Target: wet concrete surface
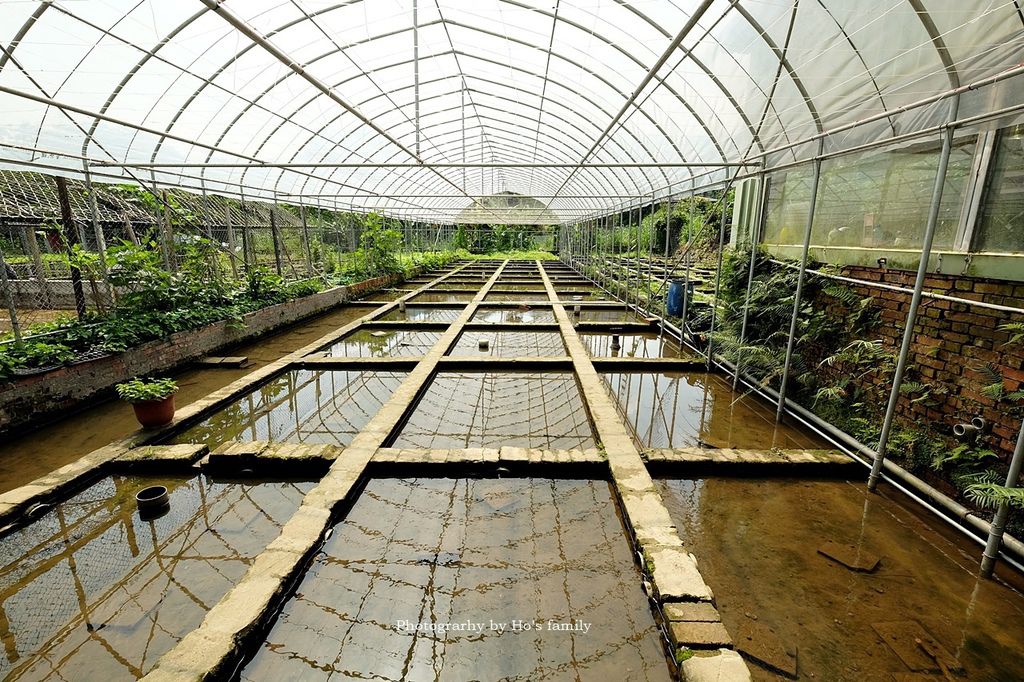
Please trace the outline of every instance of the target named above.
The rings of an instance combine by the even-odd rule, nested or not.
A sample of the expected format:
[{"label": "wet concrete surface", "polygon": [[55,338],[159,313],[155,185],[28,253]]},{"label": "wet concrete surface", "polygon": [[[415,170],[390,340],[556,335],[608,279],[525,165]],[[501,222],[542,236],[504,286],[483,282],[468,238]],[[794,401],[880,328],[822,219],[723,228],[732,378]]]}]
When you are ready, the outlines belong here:
[{"label": "wet concrete surface", "polygon": [[528,323],[532,322],[541,323],[555,323],[555,317],[553,311],[548,308],[532,308],[528,306],[521,306],[513,308],[481,308],[476,311],[471,319],[471,323]]},{"label": "wet concrete surface", "polygon": [[570,303],[580,301],[592,301],[596,300],[603,301],[615,301],[610,295],[597,288],[585,292],[573,291],[557,291],[558,299],[564,303]]},{"label": "wet concrete surface", "polygon": [[395,300],[410,293],[411,290],[407,289],[388,289],[375,292],[369,295],[365,300],[372,302],[390,302]]},{"label": "wet concrete surface", "polygon": [[485,282],[475,281],[468,281],[451,280],[449,279],[434,285],[429,289],[433,291],[464,290],[477,290]]},{"label": "wet concrete surface", "polygon": [[774,407],[757,397],[742,391],[734,392],[728,379],[716,373],[700,372],[675,373],[657,372],[601,374],[641,446],[656,448],[706,447],[756,449],[829,448],[828,443],[814,435],[785,423],[776,424]]},{"label": "wet concrete surface", "polygon": [[[566,356],[567,352],[560,333],[556,331],[482,331],[470,330],[462,333],[449,355],[463,357],[537,357]],[[481,350],[479,345],[481,341],[487,341],[487,349]]]},{"label": "wet concrete surface", "polygon": [[684,353],[680,345],[675,340],[655,332],[645,333],[618,334],[620,348],[613,348],[613,333],[587,333],[581,332],[579,336],[592,357],[625,357],[648,358],[680,358],[689,357],[690,353]]},{"label": "wet concrete surface", "polygon": [[500,280],[492,287],[491,291],[500,292],[532,292],[536,294],[540,293],[538,286],[540,280],[536,279],[529,282],[513,283],[504,283]]},{"label": "wet concrete surface", "polygon": [[431,381],[392,446],[430,449],[515,446],[554,449],[586,448],[595,446],[595,438],[573,373],[531,373],[495,372],[457,373],[441,372]]},{"label": "wet concrete surface", "polygon": [[[873,624],[915,620],[964,670],[953,679],[999,682],[1024,679],[1019,647],[1024,640],[1024,577],[1004,568],[998,581],[977,578],[981,549],[898,492],[881,486],[882,495],[866,494],[864,482],[708,478],[700,480],[658,480],[662,496],[684,543],[696,556],[703,575],[715,593],[721,617],[739,647],[743,642],[737,635],[750,627],[770,628],[786,647],[796,650],[799,680],[888,682],[912,671],[874,631]],[[881,558],[878,568],[872,573],[854,572],[816,552],[829,540]],[[755,680],[781,679],[777,675],[752,664]],[[937,666],[925,658],[934,672],[920,679],[944,680]],[[916,654],[916,644],[911,636],[901,643]]]},{"label": "wet concrete surface", "polygon": [[[405,680],[670,680],[667,663],[606,481],[526,479],[374,479],[369,484],[344,521],[339,524],[253,658],[241,673],[242,680],[354,679]],[[491,622],[505,625],[503,632],[491,628]],[[549,629],[549,623],[577,630]]]},{"label": "wet concrete surface", "polygon": [[378,319],[388,321],[431,322],[452,322],[458,317],[462,310],[461,308],[451,308],[417,307],[411,305],[406,307],[405,311],[395,308]]},{"label": "wet concrete surface", "polygon": [[412,329],[360,329],[324,349],[327,355],[334,357],[399,357],[422,356],[433,346],[441,335],[442,331],[423,331]]},{"label": "wet concrete surface", "polygon": [[286,372],[173,437],[173,443],[204,443],[212,450],[230,440],[286,442],[345,446],[361,430],[404,379],[406,373],[378,371],[327,371],[295,370]]},{"label": "wet concrete surface", "polygon": [[[608,308],[582,308],[578,317],[579,321],[608,322],[644,322],[643,319],[631,311],[620,308],[610,307]],[[568,312],[573,313],[573,308],[571,302],[566,302],[566,307]]]},{"label": "wet concrete surface", "polygon": [[[138,426],[131,406],[117,400],[108,400],[71,415],[60,421],[15,438],[5,438],[0,446],[0,492],[12,490],[52,471],[136,430]],[[245,369],[213,368],[194,368],[173,374],[180,387],[175,397],[176,405],[180,408],[217,390],[261,367],[368,313],[376,306],[350,305],[300,323],[278,333],[220,351],[226,355],[246,355],[252,364]]]},{"label": "wet concrete surface", "polygon": [[[247,570],[252,561],[279,532],[313,484],[304,482],[228,482],[199,477],[187,479],[107,477],[63,502],[31,524],[0,538],[0,635],[5,655],[0,658],[0,676],[7,680],[117,680],[138,678],[153,666],[158,658],[201,622],[207,612]],[[144,486],[162,484],[170,490],[170,506],[166,514],[149,522],[140,518],[133,495]]]},{"label": "wet concrete surface", "polygon": [[531,289],[529,290],[523,290],[502,292],[500,291],[489,293],[484,297],[484,302],[503,302],[526,301],[548,301],[548,293],[544,290]]},{"label": "wet concrete surface", "polygon": [[433,290],[428,290],[427,292],[416,295],[411,301],[414,303],[426,302],[449,303],[455,303],[460,302],[465,303],[470,301],[474,298],[474,293],[451,293]]}]

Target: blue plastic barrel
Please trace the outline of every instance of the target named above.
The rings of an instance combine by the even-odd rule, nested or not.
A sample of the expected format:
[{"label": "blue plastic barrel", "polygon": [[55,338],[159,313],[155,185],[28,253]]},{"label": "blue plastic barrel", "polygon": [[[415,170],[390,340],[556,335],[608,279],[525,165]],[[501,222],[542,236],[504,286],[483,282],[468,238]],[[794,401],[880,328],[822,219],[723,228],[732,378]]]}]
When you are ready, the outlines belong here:
[{"label": "blue plastic barrel", "polygon": [[679,317],[682,315],[684,299],[685,282],[681,280],[670,280],[666,303],[668,316]]}]

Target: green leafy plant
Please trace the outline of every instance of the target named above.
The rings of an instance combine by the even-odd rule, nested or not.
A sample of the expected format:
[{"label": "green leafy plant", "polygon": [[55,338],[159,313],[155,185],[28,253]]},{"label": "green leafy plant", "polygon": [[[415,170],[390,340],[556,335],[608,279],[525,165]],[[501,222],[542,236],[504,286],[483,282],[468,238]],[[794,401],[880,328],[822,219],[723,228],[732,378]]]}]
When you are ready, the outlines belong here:
[{"label": "green leafy plant", "polygon": [[167,378],[148,379],[142,378],[134,378],[130,380],[116,385],[115,390],[120,398],[126,402],[133,403],[162,400],[174,394],[178,389],[178,385],[174,380]]},{"label": "green leafy plant", "polygon": [[951,466],[959,468],[968,467],[972,468],[983,465],[989,460],[998,460],[998,455],[991,450],[978,448],[970,444],[961,444],[947,451],[937,453],[932,462],[932,467],[937,470]]},{"label": "green leafy plant", "polygon": [[999,330],[1010,333],[1010,337],[1006,343],[1006,345],[1016,344],[1024,341],[1024,323],[1005,323],[999,327]]},{"label": "green leafy plant", "polygon": [[983,384],[980,393],[986,397],[998,401],[1004,396],[1004,379],[1000,369],[991,363],[986,363],[976,368],[982,380]]},{"label": "green leafy plant", "polygon": [[16,369],[27,368],[47,368],[62,365],[76,358],[76,352],[69,346],[59,342],[50,340],[30,340],[25,342],[10,344],[0,355],[4,357],[0,362],[0,372],[12,372]]},{"label": "green leafy plant", "polygon": [[1004,503],[1013,508],[1024,510],[1024,488],[1014,487],[1009,487],[993,482],[977,482],[966,485],[965,494],[972,502],[981,507],[988,508],[995,508]]},{"label": "green leafy plant", "polygon": [[989,399],[998,402],[1004,400],[1015,401],[1024,399],[1024,389],[1012,391],[1007,391],[1003,374],[999,367],[991,363],[986,363],[976,368],[981,382],[980,394]]}]

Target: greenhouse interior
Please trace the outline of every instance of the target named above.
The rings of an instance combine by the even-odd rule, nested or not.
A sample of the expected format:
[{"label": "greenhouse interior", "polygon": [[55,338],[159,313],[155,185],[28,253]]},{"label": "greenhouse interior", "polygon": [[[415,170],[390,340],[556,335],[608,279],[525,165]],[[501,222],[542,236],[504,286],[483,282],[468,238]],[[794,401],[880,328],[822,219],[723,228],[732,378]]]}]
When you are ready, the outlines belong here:
[{"label": "greenhouse interior", "polygon": [[1007,0],[0,0],[0,678],[7,680],[645,680],[1024,681],[1024,97],[1024,4]]}]

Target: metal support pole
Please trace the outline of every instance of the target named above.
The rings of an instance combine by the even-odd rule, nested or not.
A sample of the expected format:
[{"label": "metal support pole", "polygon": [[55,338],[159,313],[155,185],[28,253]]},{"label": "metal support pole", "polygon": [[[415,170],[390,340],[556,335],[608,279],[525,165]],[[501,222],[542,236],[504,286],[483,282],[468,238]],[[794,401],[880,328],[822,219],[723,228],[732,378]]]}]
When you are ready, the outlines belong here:
[{"label": "metal support pole", "polygon": [[939,215],[942,196],[953,140],[953,129],[948,127],[945,131],[931,202],[914,289],[907,314],[902,341],[879,441],[868,482],[868,490],[874,492],[877,487],[886,454],[887,444],[900,396],[903,379],[914,334],[914,328],[923,290]]},{"label": "metal support pole", "polygon": [[303,246],[306,263],[307,274],[312,275],[314,271],[313,269],[308,224],[304,204],[299,203],[300,218],[302,226],[302,232]]},{"label": "metal support pole", "polygon": [[686,327],[690,300],[690,275],[691,243],[695,197],[694,190],[692,189],[688,199],[690,203],[689,208],[689,215],[686,232],[686,243],[684,247],[684,276],[683,303],[680,327],[684,342],[687,331]]},{"label": "metal support pole", "polygon": [[750,259],[744,301],[741,327],[737,350],[733,380],[733,391],[737,390],[743,362],[743,355],[742,348],[745,343],[749,317],[749,305],[757,257],[757,246],[762,228],[762,223],[767,196],[766,182],[767,176],[763,171],[759,176],[759,190],[754,222],[749,231],[750,245]]},{"label": "metal support pole", "polygon": [[45,272],[35,230],[27,225],[24,229],[24,237],[26,245],[32,259],[35,272],[35,277],[40,287],[39,292],[41,307],[49,307],[50,303],[50,291]]},{"label": "metal support pole", "polygon": [[657,206],[654,191],[651,195],[650,212],[648,217],[650,224],[652,230],[644,232],[647,243],[647,247],[643,252],[643,258],[644,262],[643,269],[643,285],[645,292],[643,308],[650,311],[652,295],[651,282],[651,261],[653,245],[653,234],[656,229],[656,220]]},{"label": "metal support pole", "polygon": [[161,226],[162,242],[164,246],[164,256],[166,266],[170,272],[177,272],[176,254],[173,245],[173,231],[171,214],[170,210],[169,196],[167,190],[161,190],[161,197],[162,222]]},{"label": "metal support pole", "polygon": [[209,197],[205,185],[205,178],[200,177],[200,181],[201,193],[203,200],[202,220],[207,239],[214,242],[214,237],[212,229],[212,223],[210,216]]},{"label": "metal support pole", "polygon": [[465,113],[466,87],[464,78],[463,77],[462,86],[460,92],[461,99],[460,108],[461,136],[461,161],[463,165],[462,170],[462,188],[464,192],[467,190],[467,166],[465,165],[467,161],[466,146],[466,117]]},{"label": "metal support pole", "polygon": [[[205,177],[200,178],[203,205],[201,219],[206,237],[213,246],[211,253],[211,272],[218,282],[222,280],[219,248],[221,243],[215,236],[213,230],[213,223],[210,202],[210,198],[207,192],[205,184]],[[233,254],[229,254],[229,261],[233,258]]]},{"label": "metal support pole", "polygon": [[281,246],[279,240],[277,222],[275,212],[276,204],[271,204],[269,208],[269,218],[272,240],[275,262],[275,268],[277,276],[282,276],[283,271],[282,266]]},{"label": "metal support pole", "polygon": [[233,278],[238,280],[237,255],[237,249],[236,238],[233,225],[232,210],[230,200],[224,199],[225,217],[225,224],[227,235],[228,250],[231,256],[229,260],[231,265]]},{"label": "metal support pole", "polygon": [[420,96],[420,77],[419,54],[418,13],[418,4],[417,0],[413,0],[412,5],[413,37],[414,93],[415,145],[415,153],[418,157],[421,152]]},{"label": "metal support pole", "polygon": [[14,336],[19,343],[22,339],[21,329],[18,318],[13,294],[8,276],[7,270],[8,266],[4,258],[2,250],[0,248],[0,284],[8,310]]},{"label": "metal support pole", "polygon": [[246,215],[244,194],[240,200],[240,211],[242,219],[242,247],[244,268],[247,275],[251,270],[252,265],[250,262],[251,256],[250,252],[249,225],[248,215]]},{"label": "metal support pole", "polygon": [[[991,577],[997,560],[1010,508],[1006,501],[1000,501],[990,527],[990,532],[983,555],[981,566],[981,573],[983,577]],[[1011,488],[1016,488],[1024,462],[1024,423],[1022,423],[1004,487]]]},{"label": "metal support pole", "polygon": [[[98,208],[95,190],[91,178],[88,161],[83,160],[84,181],[88,198],[90,217],[99,256],[98,260],[108,301],[112,307],[116,302],[116,291],[110,281],[106,260],[106,245],[103,230],[98,218]],[[102,308],[103,304],[96,300],[97,307]]]},{"label": "metal support pole", "polygon": [[636,237],[635,264],[636,280],[633,286],[635,303],[639,308],[640,300],[640,270],[641,250],[640,246],[642,229],[642,198],[638,206],[637,223],[635,233]]},{"label": "metal support pole", "polygon": [[[56,175],[55,179],[64,230],[63,247],[70,258],[73,253],[73,246],[80,243],[77,227],[74,222],[65,178]],[[71,262],[70,272],[77,315],[80,321],[86,316],[86,302],[79,268]]]},{"label": "metal support pole", "polygon": [[[709,372],[712,368],[713,358],[713,341],[718,312],[724,253],[725,227],[726,217],[724,212],[724,208],[726,201],[726,195],[723,193],[722,202],[723,208],[720,217],[718,253],[717,260],[715,286],[711,310],[711,317],[708,336],[707,353],[707,364]],[[730,188],[726,187],[723,191],[727,194]],[[734,206],[733,210],[735,210],[735,201]]]},{"label": "metal support pole", "polygon": [[822,145],[819,140],[818,153],[814,161],[810,199],[796,287],[782,376],[780,383],[776,414],[776,422],[781,421],[784,412],[787,387],[791,362],[795,344],[796,331],[800,306],[802,301],[803,285],[808,257],[820,178]]}]

